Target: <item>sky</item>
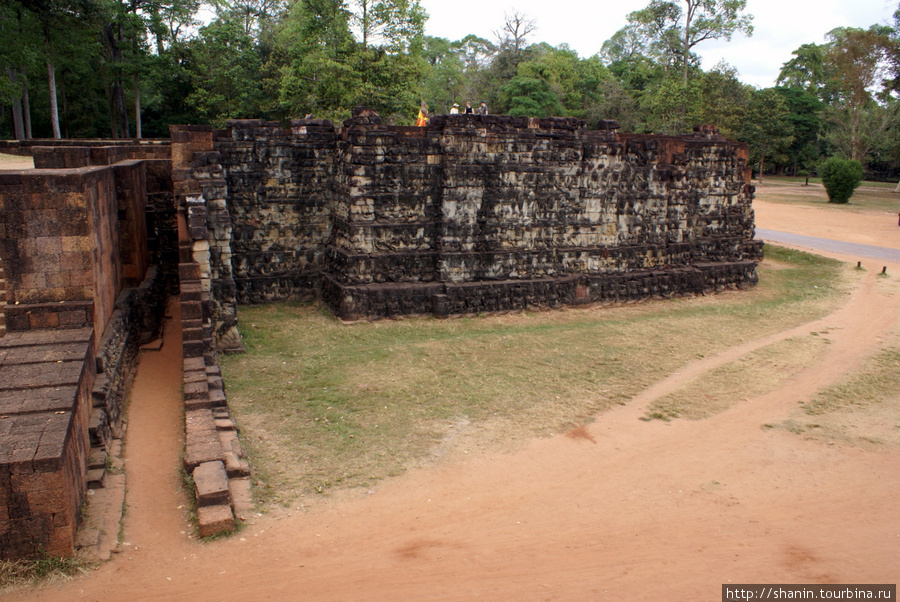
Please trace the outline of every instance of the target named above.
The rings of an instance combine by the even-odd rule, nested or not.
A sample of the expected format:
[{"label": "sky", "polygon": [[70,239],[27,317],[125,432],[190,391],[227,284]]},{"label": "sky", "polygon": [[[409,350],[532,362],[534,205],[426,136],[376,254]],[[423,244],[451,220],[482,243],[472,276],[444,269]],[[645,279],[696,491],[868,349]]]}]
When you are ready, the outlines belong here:
[{"label": "sky", "polygon": [[[805,43],[824,43],[826,33],[837,27],[868,27],[875,24],[893,24],[893,14],[900,0],[747,0],[746,14],[753,15],[754,33],[749,37],[737,33],[730,42],[722,40],[705,41],[694,48],[702,58],[703,69],[708,70],[723,60],[736,69],[742,82],[761,88],[772,87],[783,64],[792,58],[792,52]],[[650,0],[587,1],[583,0],[419,0],[430,16],[425,28],[427,35],[457,40],[471,33],[496,42],[493,32],[502,29],[506,14],[523,13],[535,22],[537,28],[527,40],[532,43],[545,41],[555,47],[565,43],[585,59],[600,51],[602,44],[627,23],[627,14],[648,5]]]}]

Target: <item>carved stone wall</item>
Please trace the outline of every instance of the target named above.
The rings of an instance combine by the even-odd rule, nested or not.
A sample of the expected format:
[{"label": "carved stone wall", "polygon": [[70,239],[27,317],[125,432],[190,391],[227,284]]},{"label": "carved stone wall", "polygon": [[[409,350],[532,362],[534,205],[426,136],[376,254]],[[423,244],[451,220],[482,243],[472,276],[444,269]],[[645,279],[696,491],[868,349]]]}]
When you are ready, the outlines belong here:
[{"label": "carved stone wall", "polygon": [[255,303],[301,296],[317,296],[344,320],[430,313],[441,315],[690,294],[755,283],[762,244],[755,240],[747,146],[722,139],[709,127],[690,137],[618,135],[615,122],[601,122],[595,131],[574,119],[536,119],[500,116],[435,116],[426,128],[385,126],[373,113],[361,112],[337,128],[324,121],[295,120],[290,131],[258,120],[236,120],[214,137],[226,181],[226,205],[232,220],[231,263],[237,301]]},{"label": "carved stone wall", "polygon": [[312,120],[295,121],[294,131],[284,130],[277,124],[253,120],[232,120],[226,133],[221,133],[216,141],[227,183],[227,206],[233,225],[231,244],[233,277],[239,303],[259,303],[292,297],[314,297],[321,266],[320,257],[330,235],[335,192],[336,132],[331,122]]}]

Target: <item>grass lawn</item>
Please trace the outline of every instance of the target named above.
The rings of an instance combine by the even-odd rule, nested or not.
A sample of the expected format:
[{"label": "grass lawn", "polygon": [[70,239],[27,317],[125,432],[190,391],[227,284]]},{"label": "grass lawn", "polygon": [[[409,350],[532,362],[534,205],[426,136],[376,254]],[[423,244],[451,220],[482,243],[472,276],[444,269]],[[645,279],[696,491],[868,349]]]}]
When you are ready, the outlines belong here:
[{"label": "grass lawn", "polygon": [[896,213],[900,200],[900,194],[893,193],[897,183],[864,181],[857,189],[847,204],[829,203],[826,191],[819,178],[810,178],[808,186],[804,186],[805,178],[781,177],[765,177],[761,185],[757,183],[757,197],[769,202],[800,203],[836,210],[874,211]]},{"label": "grass lawn", "polygon": [[[260,504],[306,504],[311,496],[349,487],[366,487],[409,468],[476,450],[509,451],[532,437],[553,435],[588,422],[599,412],[630,399],[640,391],[694,359],[825,314],[841,300],[849,280],[860,276],[839,262],[768,246],[757,288],[711,296],[582,309],[526,312],[439,320],[424,317],[345,325],[313,305],[285,304],[240,308],[240,326],[248,353],[221,358],[231,406],[252,462]],[[785,370],[810,362],[819,347],[804,341],[788,355],[781,350],[759,350],[761,365],[784,354]],[[759,373],[750,369],[721,376],[731,386],[754,382]]]}]

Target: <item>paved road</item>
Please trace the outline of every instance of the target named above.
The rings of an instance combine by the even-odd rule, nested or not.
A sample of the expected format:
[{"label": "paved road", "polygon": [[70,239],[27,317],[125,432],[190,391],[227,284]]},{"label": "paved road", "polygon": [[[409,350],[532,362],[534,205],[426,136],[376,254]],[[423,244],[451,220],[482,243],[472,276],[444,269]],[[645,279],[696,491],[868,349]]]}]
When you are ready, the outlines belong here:
[{"label": "paved road", "polygon": [[868,258],[900,263],[900,250],[884,247],[845,242],[778,231],[756,228],[756,238],[766,242],[787,244],[788,245],[835,253],[862,258]]}]

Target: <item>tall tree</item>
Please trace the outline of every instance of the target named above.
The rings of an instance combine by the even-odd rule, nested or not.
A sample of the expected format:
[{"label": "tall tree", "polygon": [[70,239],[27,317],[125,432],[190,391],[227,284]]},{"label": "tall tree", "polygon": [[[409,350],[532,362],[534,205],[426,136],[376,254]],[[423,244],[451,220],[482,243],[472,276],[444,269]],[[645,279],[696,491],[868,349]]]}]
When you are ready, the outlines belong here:
[{"label": "tall tree", "polygon": [[680,108],[681,117],[678,129],[684,131],[688,107],[686,102],[690,95],[691,86],[689,81],[692,68],[699,63],[693,49],[704,41],[716,39],[730,40],[734,33],[741,32],[752,35],[752,15],[743,14],[747,0],[653,0],[647,7],[629,14],[627,28],[614,37],[618,46],[623,49],[637,41],[642,42],[644,55],[650,57],[663,67],[667,74],[677,63],[681,71],[681,85],[668,84],[664,87],[680,95],[684,100]]},{"label": "tall tree", "polygon": [[499,30],[494,32],[495,37],[497,38],[500,49],[510,49],[516,53],[522,51],[527,46],[526,41],[529,35],[534,32],[537,28],[536,22],[524,13],[516,11],[511,14],[505,14],[503,27]]},{"label": "tall tree", "polygon": [[777,86],[787,88],[799,88],[817,97],[821,102],[830,103],[834,99],[836,92],[835,88],[836,82],[833,66],[825,57],[828,50],[828,45],[804,44],[792,53],[793,58],[783,65],[776,82]]},{"label": "tall tree", "polygon": [[829,64],[833,74],[835,94],[832,103],[826,111],[826,118],[831,126],[827,133],[828,140],[848,158],[863,162],[872,148],[878,144],[877,138],[896,125],[896,115],[878,102],[871,91],[882,82],[882,75],[886,67],[887,49],[890,44],[890,33],[882,26],[873,26],[867,30],[848,28],[836,29],[829,33],[830,43],[825,53],[825,59]]},{"label": "tall tree", "polygon": [[53,138],[60,138],[61,134],[59,118],[56,67],[59,58],[80,51],[84,45],[86,34],[94,28],[98,7],[92,0],[20,0],[21,6],[38,20],[40,42],[46,70],[49,104],[49,114]]},{"label": "tall tree", "polygon": [[279,105],[283,113],[290,116],[312,114],[320,118],[337,118],[348,113],[353,106],[352,97],[359,82],[351,64],[356,45],[349,24],[350,16],[341,0],[309,0],[294,3],[276,35],[275,52],[272,59],[279,67],[278,91]]},{"label": "tall tree", "polygon": [[198,113],[205,122],[221,126],[230,118],[247,118],[259,116],[264,96],[258,77],[262,62],[257,50],[255,40],[247,33],[243,22],[237,19],[225,17],[214,21],[200,30],[200,36],[191,42],[192,55],[191,74],[193,90],[187,101]]},{"label": "tall tree", "polygon": [[790,126],[789,111],[783,98],[773,87],[752,92],[742,131],[738,139],[748,143],[750,147],[750,161],[758,164],[758,176],[761,183],[763,179],[766,160],[775,158],[786,153],[794,138]]},{"label": "tall tree", "polygon": [[794,139],[788,151],[789,159],[794,176],[798,175],[799,170],[810,172],[820,157],[819,138],[822,126],[822,113],[825,106],[813,93],[800,87],[782,87],[775,87],[776,92],[782,97],[789,112],[788,119]]},{"label": "tall tree", "polygon": [[721,62],[714,68],[698,77],[699,94],[696,105],[690,108],[688,114],[696,123],[716,125],[721,135],[733,139],[737,137],[744,121],[752,93],[752,88],[739,81],[737,72],[733,67]]}]

